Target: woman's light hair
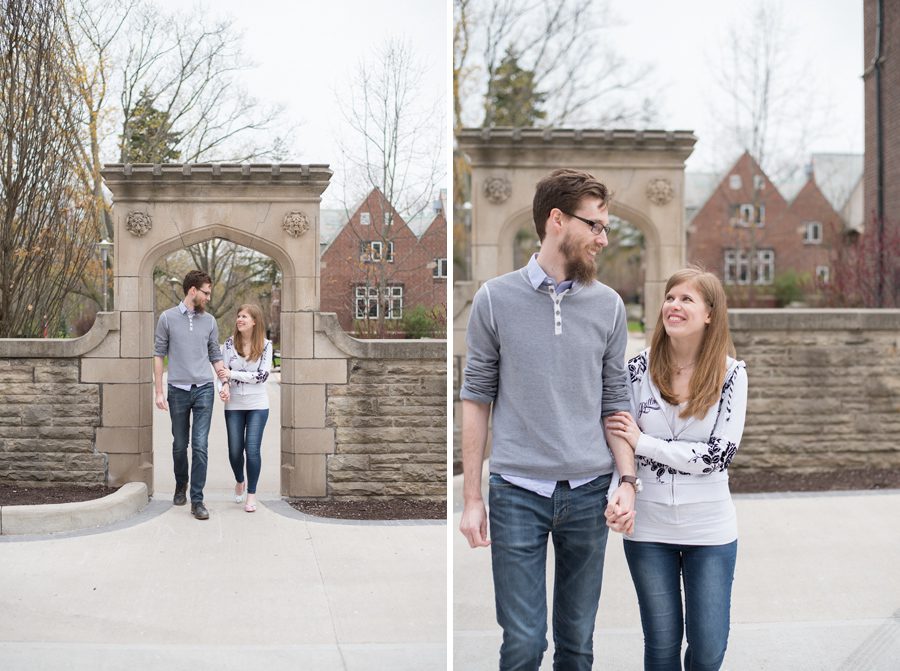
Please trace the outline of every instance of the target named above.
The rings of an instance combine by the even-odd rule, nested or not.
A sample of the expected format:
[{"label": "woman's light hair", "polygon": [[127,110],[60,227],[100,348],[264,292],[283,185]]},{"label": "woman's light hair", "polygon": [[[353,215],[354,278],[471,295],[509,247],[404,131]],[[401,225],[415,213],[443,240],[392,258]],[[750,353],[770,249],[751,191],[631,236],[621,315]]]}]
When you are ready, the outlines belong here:
[{"label": "woman's light hair", "polygon": [[[719,401],[726,371],[726,355],[736,356],[729,329],[725,291],[719,279],[713,274],[694,265],[674,273],[669,279],[665,288],[665,295],[674,287],[681,284],[689,284],[696,289],[705,302],[710,312],[710,321],[707,325],[689,387],[687,404],[679,417],[686,418],[691,416],[702,418],[712,406]],[[672,379],[676,368],[670,347],[670,339],[664,328],[661,309],[651,341],[650,363],[649,371],[664,400],[676,406],[679,402],[673,391]]]},{"label": "woman's light hair", "polygon": [[[247,361],[255,361],[260,359],[264,348],[266,327],[262,311],[260,307],[255,304],[243,304],[238,308],[238,313],[245,312],[256,322],[248,339],[250,352]],[[233,339],[236,350],[243,356],[245,349],[245,345],[243,337],[235,325],[233,335]]]}]

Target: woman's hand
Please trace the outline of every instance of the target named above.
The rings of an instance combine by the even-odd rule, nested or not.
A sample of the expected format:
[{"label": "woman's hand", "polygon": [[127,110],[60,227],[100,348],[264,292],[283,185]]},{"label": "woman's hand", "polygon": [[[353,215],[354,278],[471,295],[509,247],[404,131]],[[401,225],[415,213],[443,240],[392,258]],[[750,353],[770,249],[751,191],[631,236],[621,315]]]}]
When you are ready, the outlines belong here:
[{"label": "woman's hand", "polygon": [[605,428],[614,435],[625,439],[632,450],[636,450],[637,443],[642,433],[629,412],[620,411],[606,417],[604,421]]},{"label": "woman's hand", "polygon": [[220,380],[224,381],[228,381],[230,378],[230,369],[224,368],[219,369],[217,373]]},{"label": "woman's hand", "polygon": [[229,387],[226,385],[222,387],[219,393],[220,399],[224,402],[228,402],[230,399],[230,394]]}]

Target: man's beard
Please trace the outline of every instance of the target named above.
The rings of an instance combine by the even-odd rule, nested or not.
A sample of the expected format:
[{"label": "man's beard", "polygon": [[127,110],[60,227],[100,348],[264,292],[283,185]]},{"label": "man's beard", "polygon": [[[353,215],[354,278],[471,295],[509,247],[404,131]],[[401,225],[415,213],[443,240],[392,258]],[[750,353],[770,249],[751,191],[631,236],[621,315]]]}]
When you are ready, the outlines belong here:
[{"label": "man's beard", "polygon": [[194,304],[194,312],[200,314],[204,313],[205,311],[205,306],[199,301],[195,301]]},{"label": "man's beard", "polygon": [[585,261],[582,254],[574,246],[571,242],[567,234],[560,243],[559,250],[562,254],[565,260],[565,275],[566,279],[574,280],[582,284],[590,284],[596,277],[596,266],[591,262]]}]

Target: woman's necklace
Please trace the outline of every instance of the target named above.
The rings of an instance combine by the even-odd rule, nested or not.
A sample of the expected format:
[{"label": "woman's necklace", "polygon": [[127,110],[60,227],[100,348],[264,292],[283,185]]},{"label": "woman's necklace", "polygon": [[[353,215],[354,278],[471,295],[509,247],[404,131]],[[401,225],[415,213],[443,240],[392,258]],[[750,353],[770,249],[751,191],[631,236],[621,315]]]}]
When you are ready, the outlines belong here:
[{"label": "woman's necklace", "polygon": [[695,366],[696,362],[689,363],[691,364],[680,366],[675,363],[675,371],[678,376],[685,371],[689,370]]}]

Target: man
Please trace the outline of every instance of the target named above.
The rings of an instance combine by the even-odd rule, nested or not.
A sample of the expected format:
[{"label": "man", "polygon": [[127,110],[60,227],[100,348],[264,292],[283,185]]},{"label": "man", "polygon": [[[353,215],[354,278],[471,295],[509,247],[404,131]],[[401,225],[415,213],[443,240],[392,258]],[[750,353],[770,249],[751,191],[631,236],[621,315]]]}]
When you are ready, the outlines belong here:
[{"label": "man", "polygon": [[[537,183],[532,212],[541,247],[526,267],[486,282],[474,296],[467,334],[467,363],[461,392],[464,507],[460,527],[471,547],[491,545],[497,620],[503,630],[499,669],[538,669],[547,646],[546,559],[548,535],[552,535],[555,555],[553,625],[555,670],[590,669],[593,661],[592,638],[599,599],[608,529],[604,515],[614,462],[624,477],[609,500],[616,529],[628,530],[632,524],[635,491],[633,454],[623,442],[605,440],[601,417],[632,409],[624,366],[627,332],[624,304],[616,293],[595,279],[597,254],[608,244],[608,189],[588,173],[561,168]],[[481,489],[481,473],[492,405],[493,424],[489,487],[490,541]]]},{"label": "man", "polygon": [[[190,434],[191,454],[190,483],[191,512],[197,520],[209,519],[209,513],[203,502],[203,489],[206,481],[208,436],[214,402],[214,376],[209,364],[213,364],[217,372],[224,369],[218,338],[217,322],[213,316],[205,312],[205,307],[211,297],[211,278],[207,273],[197,270],[189,271],[183,281],[184,301],[160,314],[155,334],[154,362],[156,405],[160,410],[169,410],[172,424],[174,472],[176,483],[173,505],[185,505],[188,482],[188,463],[187,448]],[[168,403],[162,387],[164,358],[168,354]],[[193,414],[193,429],[190,421]],[[223,393],[228,394],[226,385]]]}]

